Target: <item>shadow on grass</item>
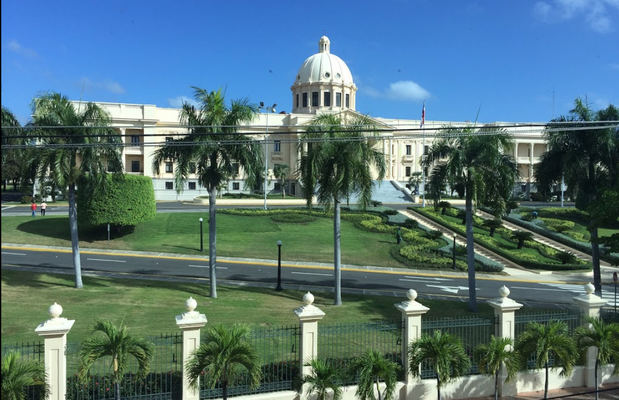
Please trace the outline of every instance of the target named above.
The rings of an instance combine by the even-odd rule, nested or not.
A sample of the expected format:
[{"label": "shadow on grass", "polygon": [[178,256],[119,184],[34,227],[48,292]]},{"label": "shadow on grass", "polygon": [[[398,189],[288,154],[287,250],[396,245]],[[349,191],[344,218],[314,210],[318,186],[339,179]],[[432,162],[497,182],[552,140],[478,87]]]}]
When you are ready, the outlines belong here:
[{"label": "shadow on grass", "polygon": [[[61,267],[51,264],[42,264],[41,267],[52,268],[62,270],[62,273],[42,273],[25,271],[5,270],[2,271],[2,283],[8,286],[19,286],[31,288],[52,288],[57,286],[75,288],[75,282],[72,268]],[[105,287],[111,285],[106,285],[89,277],[83,277],[83,286]],[[53,277],[53,282],[50,282],[49,277]]]},{"label": "shadow on grass", "polygon": [[[57,239],[71,241],[68,217],[55,216],[46,216],[22,223],[17,226],[17,230],[25,233]],[[107,240],[107,226],[96,226],[81,224],[78,227],[79,241],[91,243],[96,241]],[[133,229],[119,229],[112,226],[111,237],[115,239],[121,238],[132,233]]]}]

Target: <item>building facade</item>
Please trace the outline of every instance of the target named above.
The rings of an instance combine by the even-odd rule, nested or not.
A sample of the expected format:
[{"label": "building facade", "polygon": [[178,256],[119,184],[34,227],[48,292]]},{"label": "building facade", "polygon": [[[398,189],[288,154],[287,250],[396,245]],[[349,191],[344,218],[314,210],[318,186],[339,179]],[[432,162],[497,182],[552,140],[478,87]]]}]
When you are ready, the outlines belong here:
[{"label": "building facade", "polygon": [[[318,52],[307,58],[301,66],[291,87],[292,97],[292,113],[262,112],[238,131],[252,134],[253,139],[264,140],[269,173],[268,182],[268,191],[280,191],[280,184],[273,175],[273,167],[277,164],[286,164],[291,172],[285,184],[286,194],[301,196],[300,188],[296,174],[299,158],[299,135],[316,115],[322,113],[336,113],[345,120],[356,114],[356,86],[349,68],[342,59],[330,52],[330,40],[325,35],[319,39]],[[180,109],[160,107],[154,105],[96,102],[111,115],[112,125],[123,135],[124,145],[122,159],[125,173],[144,175],[153,178],[156,200],[192,200],[197,197],[207,195],[206,189],[200,186],[196,176],[190,176],[183,188],[175,188],[174,175],[175,164],[170,160],[161,165],[157,174],[152,165],[154,151],[168,140],[186,134],[188,130],[179,125]],[[436,138],[438,127],[467,125],[467,122],[445,121],[426,121],[420,130],[420,120],[384,118],[370,116],[381,130],[377,146],[385,155],[387,170],[385,179],[407,183],[413,174],[421,172],[420,162],[424,151]],[[515,192],[529,192],[533,181],[533,169],[546,149],[542,127],[531,127],[524,123],[515,124],[495,121],[495,126],[502,127],[511,134],[515,143],[513,154],[518,166],[519,180]],[[220,190],[224,193],[246,193],[251,190],[245,187],[242,170]]]}]

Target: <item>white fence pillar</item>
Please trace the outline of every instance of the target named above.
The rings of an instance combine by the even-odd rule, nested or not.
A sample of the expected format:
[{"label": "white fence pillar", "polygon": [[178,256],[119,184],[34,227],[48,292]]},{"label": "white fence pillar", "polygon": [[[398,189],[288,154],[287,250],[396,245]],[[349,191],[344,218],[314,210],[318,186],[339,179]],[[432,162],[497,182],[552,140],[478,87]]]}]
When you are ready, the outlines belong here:
[{"label": "white fence pillar", "polygon": [[[515,344],[515,311],[519,310],[523,305],[509,298],[510,291],[506,286],[502,286],[499,290],[500,297],[487,302],[494,310],[495,317],[497,321],[495,332],[495,337],[507,338],[511,339]],[[513,396],[517,395],[517,385],[515,381],[507,383],[505,381],[507,374],[503,367],[500,374],[499,391],[499,397],[504,395]]]},{"label": "white fence pillar", "polygon": [[429,308],[417,302],[416,303],[417,293],[414,289],[410,289],[406,292],[408,300],[394,305],[402,314],[403,333],[402,340],[402,362],[405,374],[405,379],[407,398],[418,398],[419,396],[414,395],[413,391],[415,384],[419,382],[418,378],[413,377],[410,371],[408,354],[411,343],[418,339],[421,335],[421,323],[422,315],[428,312]]},{"label": "white fence pillar", "polygon": [[[312,370],[308,364],[317,357],[318,327],[318,321],[324,317],[325,313],[317,307],[313,305],[314,297],[309,291],[303,297],[303,301],[304,305],[294,310],[294,312],[299,319],[300,325],[300,334],[299,345],[300,357],[299,355],[301,379],[311,374]],[[307,391],[304,385],[302,398],[305,398]]]},{"label": "white fence pillar", "polygon": [[193,353],[200,345],[200,329],[207,323],[207,319],[205,315],[195,311],[197,304],[196,300],[191,297],[185,302],[187,311],[175,317],[177,326],[182,330],[182,369],[183,373],[182,386],[182,400],[199,400],[199,386],[195,388],[190,387],[186,367],[186,363],[191,357]]},{"label": "white fence pillar", "polygon": [[[594,318],[599,318],[600,314],[600,308],[607,303],[605,300],[594,294],[595,288],[590,282],[584,286],[586,294],[578,296],[573,299],[580,311],[583,322],[589,317]],[[595,360],[597,356],[597,349],[594,345],[587,349],[585,365],[585,385],[588,387],[595,387]]]},{"label": "white fence pillar", "polygon": [[64,400],[66,395],[66,356],[65,352],[66,348],[66,336],[72,327],[75,321],[60,317],[63,311],[62,307],[59,304],[55,303],[49,307],[50,319],[38,325],[35,331],[39,336],[44,337],[44,364],[46,375],[46,383],[49,385],[50,393],[48,400]]}]

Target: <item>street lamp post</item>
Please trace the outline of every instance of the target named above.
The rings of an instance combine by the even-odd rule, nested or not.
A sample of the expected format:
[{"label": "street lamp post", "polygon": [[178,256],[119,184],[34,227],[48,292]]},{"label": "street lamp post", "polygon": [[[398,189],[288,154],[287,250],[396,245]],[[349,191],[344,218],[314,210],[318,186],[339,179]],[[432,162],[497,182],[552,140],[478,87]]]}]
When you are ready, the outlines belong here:
[{"label": "street lamp post", "polygon": [[[274,113],[276,112],[276,108],[277,104],[273,104],[272,106],[266,109],[266,122],[264,144],[265,169],[264,180],[264,209],[267,210],[267,197],[268,175],[268,160],[267,156],[268,152],[268,146],[267,142],[268,138],[268,120],[269,112]],[[264,102],[260,102],[259,110],[264,109]]]},{"label": "street lamp post", "polygon": [[452,259],[452,267],[455,271],[456,267],[456,234],[454,234],[453,236],[453,240]]},{"label": "street lamp post", "polygon": [[282,289],[281,282],[281,251],[282,241],[278,239],[277,243],[278,249],[278,264],[277,283],[276,290],[279,291],[283,290]]},{"label": "street lamp post", "polygon": [[203,218],[201,217],[199,218],[200,228],[200,252],[204,251],[203,250]]},{"label": "street lamp post", "polygon": [[614,291],[614,311],[616,314],[617,310],[617,287],[618,277],[617,272],[613,272]]}]

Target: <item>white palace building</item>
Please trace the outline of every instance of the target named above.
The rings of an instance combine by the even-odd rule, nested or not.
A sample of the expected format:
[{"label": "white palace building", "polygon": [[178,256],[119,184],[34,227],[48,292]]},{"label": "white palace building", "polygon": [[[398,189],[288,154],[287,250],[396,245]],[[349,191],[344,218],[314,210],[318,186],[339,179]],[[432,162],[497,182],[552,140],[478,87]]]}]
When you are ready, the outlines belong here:
[{"label": "white palace building", "polygon": [[[294,172],[297,168],[299,155],[297,138],[308,123],[319,113],[339,113],[344,119],[356,114],[356,86],[349,68],[343,60],[330,52],[330,40],[324,35],[319,41],[318,53],[310,56],[302,64],[291,87],[292,95],[292,112],[272,113],[263,109],[241,132],[256,132],[254,138],[266,141],[269,175],[268,190],[279,190],[279,184],[272,174],[274,164],[286,164],[292,173],[286,184],[286,194],[301,196],[300,187]],[[96,102],[110,114],[113,126],[117,127],[125,142],[122,157],[125,173],[152,176],[156,200],[189,200],[208,194],[195,178],[188,179],[181,193],[177,193],[174,180],[174,163],[170,162],[160,166],[160,173],[156,175],[152,166],[153,154],[157,147],[151,144],[165,143],[166,139],[186,134],[188,129],[179,126],[180,109],[163,107],[147,104],[136,104]],[[402,183],[407,183],[411,175],[421,171],[420,162],[424,144],[430,146],[438,128],[449,125],[460,126],[468,123],[451,121],[425,121],[423,132],[419,129],[421,120],[383,118],[370,116],[381,130],[380,135],[386,138],[377,142],[384,154],[388,166],[385,179]],[[505,125],[505,129],[512,135],[516,144],[513,154],[517,162],[520,177],[517,191],[526,191],[533,178],[533,165],[538,163],[546,148],[541,127],[530,127],[523,123],[517,124],[496,122],[498,126]],[[224,193],[247,193],[241,174],[240,175],[229,181]]]}]

